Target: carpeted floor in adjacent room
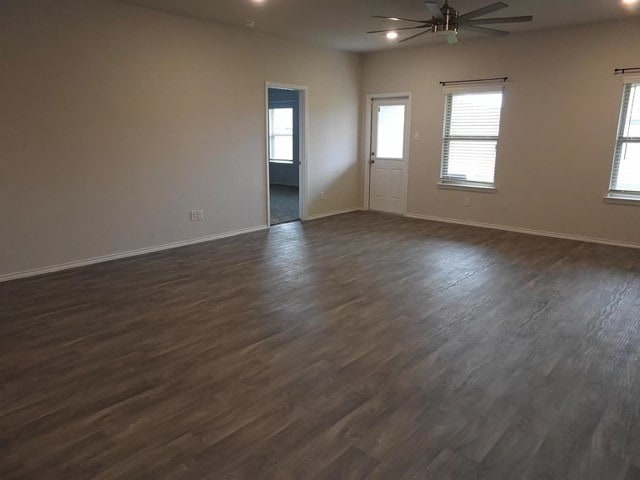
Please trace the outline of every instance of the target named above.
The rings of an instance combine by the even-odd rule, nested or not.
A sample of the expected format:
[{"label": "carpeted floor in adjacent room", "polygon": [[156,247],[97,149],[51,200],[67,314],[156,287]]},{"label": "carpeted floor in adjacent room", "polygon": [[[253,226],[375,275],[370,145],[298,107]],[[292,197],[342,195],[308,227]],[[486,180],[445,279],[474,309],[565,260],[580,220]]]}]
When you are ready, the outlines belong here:
[{"label": "carpeted floor in adjacent room", "polygon": [[290,186],[270,184],[271,223],[273,225],[297,220],[300,218],[299,209],[299,188],[294,186]]}]

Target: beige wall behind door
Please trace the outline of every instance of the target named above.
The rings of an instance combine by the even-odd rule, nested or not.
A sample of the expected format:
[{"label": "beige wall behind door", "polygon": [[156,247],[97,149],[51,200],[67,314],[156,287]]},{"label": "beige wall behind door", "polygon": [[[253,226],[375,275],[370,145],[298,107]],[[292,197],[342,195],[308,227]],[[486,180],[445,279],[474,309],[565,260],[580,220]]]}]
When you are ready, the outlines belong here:
[{"label": "beige wall behind door", "polygon": [[[640,206],[611,205],[602,202],[608,187],[622,95],[622,79],[613,75],[614,67],[638,66],[640,55],[640,18],[630,20],[515,35],[503,38],[466,40],[462,35],[457,45],[435,45],[368,54],[364,58],[364,94],[403,91],[412,91],[412,131],[421,133],[418,141],[411,140],[407,210],[411,214],[584,236],[640,244]],[[437,189],[440,168],[444,98],[439,81],[461,80],[509,75],[505,90],[496,172],[497,193],[492,194]],[[464,197],[470,197],[471,207],[464,207]]]},{"label": "beige wall behind door", "polygon": [[[362,206],[358,154],[359,107],[361,60],[357,55],[311,46],[253,32],[109,1],[55,0],[50,1],[12,0],[0,2],[0,163],[0,274],[1,275],[266,225],[264,87],[266,80],[309,86],[309,215]],[[204,209],[205,221],[190,222],[189,210]]]}]

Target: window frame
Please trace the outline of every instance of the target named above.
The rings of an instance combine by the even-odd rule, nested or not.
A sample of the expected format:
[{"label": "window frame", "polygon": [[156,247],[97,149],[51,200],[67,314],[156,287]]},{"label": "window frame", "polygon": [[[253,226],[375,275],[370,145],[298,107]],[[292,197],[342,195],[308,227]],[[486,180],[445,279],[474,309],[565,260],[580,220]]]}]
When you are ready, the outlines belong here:
[{"label": "window frame", "polygon": [[640,137],[628,137],[624,135],[625,124],[629,110],[631,101],[631,89],[636,85],[636,92],[640,91],[640,75],[627,75],[623,77],[623,88],[620,111],[616,132],[616,136],[608,190],[605,200],[610,203],[620,203],[625,204],[640,205],[640,189],[636,190],[622,190],[614,188],[614,184],[616,183],[623,151],[626,145],[633,143],[640,144]]},{"label": "window frame", "polygon": [[[502,124],[503,102],[500,110],[499,131],[497,136],[452,136],[447,134],[451,128],[450,121],[451,118],[450,111],[452,107],[453,97],[457,95],[491,93],[500,93],[504,103],[504,82],[498,83],[487,83],[479,85],[464,85],[444,86],[443,90],[444,96],[444,109],[442,139],[442,147],[440,165],[440,172],[438,184],[438,188],[445,189],[455,189],[488,192],[497,192],[495,174],[498,163],[498,148],[500,141],[501,128]],[[494,163],[494,177],[492,182],[481,182],[469,180],[456,180],[445,176],[445,164],[448,164],[448,158],[445,157],[448,151],[447,146],[453,140],[484,141],[496,142],[496,153]]]},{"label": "window frame", "polygon": [[[292,118],[292,132],[290,135],[286,134],[276,134],[269,131],[267,137],[268,137],[269,159],[269,163],[285,164],[290,165],[294,164],[296,155],[295,150],[295,137],[294,139],[296,115],[295,106],[284,102],[281,104],[276,104],[268,107],[268,124],[270,131],[273,123],[272,111],[277,110],[291,110]],[[292,146],[292,159],[286,159],[272,158],[273,142],[276,137],[290,137]]]}]

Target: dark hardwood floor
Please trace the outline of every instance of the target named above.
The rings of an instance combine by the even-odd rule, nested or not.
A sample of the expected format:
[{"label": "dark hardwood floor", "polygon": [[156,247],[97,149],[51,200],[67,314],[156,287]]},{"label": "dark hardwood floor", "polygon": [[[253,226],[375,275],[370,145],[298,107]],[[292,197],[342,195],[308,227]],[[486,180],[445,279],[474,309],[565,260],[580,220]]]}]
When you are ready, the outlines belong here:
[{"label": "dark hardwood floor", "polygon": [[370,480],[449,479],[592,479],[627,480],[640,478],[640,251],[551,239],[360,212],[301,224],[287,224],[262,232],[0,285],[0,479],[366,479]]}]

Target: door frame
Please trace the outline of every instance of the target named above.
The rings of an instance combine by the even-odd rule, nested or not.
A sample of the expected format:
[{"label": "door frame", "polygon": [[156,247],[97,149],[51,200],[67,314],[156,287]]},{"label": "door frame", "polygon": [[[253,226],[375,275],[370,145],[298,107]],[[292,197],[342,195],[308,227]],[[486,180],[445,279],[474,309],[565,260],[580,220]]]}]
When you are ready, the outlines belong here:
[{"label": "door frame", "polygon": [[391,100],[395,99],[402,100],[406,100],[407,104],[406,118],[405,151],[406,162],[404,172],[404,186],[403,215],[407,214],[408,178],[410,157],[411,135],[411,116],[412,96],[412,92],[397,92],[391,93],[366,94],[366,101],[364,139],[365,143],[364,148],[364,164],[363,168],[364,176],[364,198],[363,200],[364,210],[370,210],[370,178],[371,166],[370,162],[372,149],[371,142],[373,122],[372,104],[374,100]]},{"label": "door frame", "polygon": [[309,184],[307,163],[308,155],[308,100],[308,86],[295,85],[266,81],[265,86],[265,157],[266,161],[265,166],[266,194],[266,225],[271,229],[270,216],[271,218],[270,205],[269,151],[269,89],[295,90],[299,92],[299,103],[298,107],[299,115],[298,129],[299,135],[299,203],[300,221],[308,220],[308,182]]}]

